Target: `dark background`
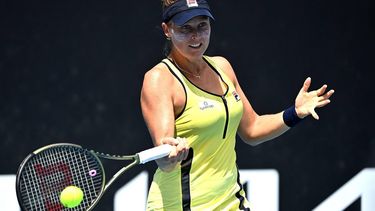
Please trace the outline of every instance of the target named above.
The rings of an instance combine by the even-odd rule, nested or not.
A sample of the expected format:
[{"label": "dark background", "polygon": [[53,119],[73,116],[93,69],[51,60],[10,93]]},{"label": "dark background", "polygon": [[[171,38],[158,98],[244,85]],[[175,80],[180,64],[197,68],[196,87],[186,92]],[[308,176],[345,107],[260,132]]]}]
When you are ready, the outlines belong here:
[{"label": "dark background", "polygon": [[[321,119],[317,122],[310,117],[284,135],[254,148],[237,141],[238,164],[241,169],[277,169],[280,175],[280,210],[311,210],[365,167],[375,167],[374,102],[374,51],[375,47],[374,12],[374,1],[367,0],[267,1],[210,1],[215,18],[208,55],[222,55],[231,61],[241,85],[254,108],[260,114],[278,112],[292,105],[305,77],[312,76],[312,90],[325,83],[336,91],[329,106],[318,110]],[[44,145],[56,142],[73,142],[89,148],[113,154],[129,154],[152,146],[139,106],[140,91],[144,73],[163,58],[162,51],[164,40],[160,27],[161,9],[159,1],[64,1],[1,1],[0,6],[0,174],[15,174],[20,163],[28,153]],[[96,210],[111,210],[114,188],[105,195]],[[137,167],[122,177],[115,185],[123,184],[144,169]],[[157,165],[152,163],[145,166],[151,175]],[[360,210],[358,201],[347,210]]]}]

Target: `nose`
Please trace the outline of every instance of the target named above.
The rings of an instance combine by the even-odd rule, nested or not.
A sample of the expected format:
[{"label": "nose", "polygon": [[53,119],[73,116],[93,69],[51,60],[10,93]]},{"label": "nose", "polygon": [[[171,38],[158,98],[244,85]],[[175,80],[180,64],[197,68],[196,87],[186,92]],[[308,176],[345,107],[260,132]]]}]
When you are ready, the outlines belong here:
[{"label": "nose", "polygon": [[194,30],[194,33],[193,31],[191,36],[192,40],[194,40],[198,39],[199,33],[197,30]]}]

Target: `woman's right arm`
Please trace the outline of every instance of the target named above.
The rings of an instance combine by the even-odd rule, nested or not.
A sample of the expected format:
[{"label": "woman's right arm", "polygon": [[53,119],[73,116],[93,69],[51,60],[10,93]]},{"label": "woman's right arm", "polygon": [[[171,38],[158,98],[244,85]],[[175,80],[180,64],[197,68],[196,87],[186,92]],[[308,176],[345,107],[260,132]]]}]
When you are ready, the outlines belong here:
[{"label": "woman's right arm", "polygon": [[166,68],[161,64],[159,64],[150,70],[145,74],[141,94],[141,103],[142,113],[155,147],[162,144],[169,144],[174,146],[172,151],[168,157],[156,160],[157,163],[160,169],[164,171],[172,171],[182,160],[186,159],[188,152],[188,147],[184,138],[174,138],[175,130],[175,112],[176,108],[175,104],[177,98],[175,93],[182,93],[175,89],[182,88],[176,87],[176,81]]}]

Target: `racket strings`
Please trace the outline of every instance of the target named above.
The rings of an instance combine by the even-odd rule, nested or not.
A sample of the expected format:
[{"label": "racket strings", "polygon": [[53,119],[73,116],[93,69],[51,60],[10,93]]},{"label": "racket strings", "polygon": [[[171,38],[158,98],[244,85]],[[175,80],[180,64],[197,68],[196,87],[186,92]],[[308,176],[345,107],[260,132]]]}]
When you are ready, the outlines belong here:
[{"label": "racket strings", "polygon": [[26,171],[25,169],[24,180],[29,182],[29,185],[25,185],[24,191],[23,198],[24,201],[28,199],[34,199],[35,203],[31,203],[28,205],[34,209],[31,210],[36,210],[40,209],[38,201],[38,196],[41,195],[40,188],[38,188],[38,183],[36,183],[36,180],[32,179],[33,177],[36,173],[33,167],[32,169],[31,166],[27,166],[27,167]]},{"label": "racket strings", "polygon": [[48,210],[53,210],[61,208],[58,198],[54,197],[53,193],[57,190],[63,190],[63,188],[72,182],[72,178],[69,166],[65,163],[62,162],[54,156],[62,153],[55,150],[57,149],[53,149],[45,152],[46,156],[41,158],[47,166],[38,165],[43,170],[39,170],[38,176],[42,182],[41,186],[42,192],[46,196],[45,201],[45,205]]},{"label": "racket strings", "polygon": [[[93,179],[95,177],[91,175],[89,176],[91,177],[83,177],[82,174],[78,174],[80,175],[80,181],[84,181],[87,185],[84,191],[84,195],[87,196],[87,200],[84,202],[89,203],[84,207],[88,207],[99,195],[97,190],[94,188],[98,186],[98,182]],[[85,168],[85,169],[89,169],[92,170],[90,167],[90,161],[86,159],[88,158],[86,156],[82,156],[80,153],[80,159],[84,160]],[[102,181],[98,181],[103,183],[105,183]],[[90,173],[90,172],[91,171],[87,172]],[[91,187],[93,188],[90,188]]]},{"label": "racket strings", "polygon": [[59,196],[62,190],[67,186],[74,185],[82,189],[84,193],[84,198],[82,202],[79,206],[66,210],[86,210],[96,199],[100,194],[104,185],[104,173],[101,165],[97,158],[87,151],[81,148],[69,146],[60,146],[47,149],[33,156],[25,165],[20,176],[20,194],[23,201],[24,208],[31,211],[36,210],[46,210],[51,211],[64,210],[59,200]]}]

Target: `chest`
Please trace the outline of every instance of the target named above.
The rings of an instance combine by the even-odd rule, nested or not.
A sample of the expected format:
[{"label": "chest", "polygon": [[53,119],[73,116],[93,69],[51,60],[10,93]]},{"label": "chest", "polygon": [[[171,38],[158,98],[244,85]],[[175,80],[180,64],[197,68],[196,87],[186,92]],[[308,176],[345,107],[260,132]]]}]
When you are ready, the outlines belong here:
[{"label": "chest", "polygon": [[242,114],[243,106],[241,100],[233,88],[229,87],[223,95],[219,95],[207,92],[195,87],[188,87],[187,90],[186,104],[183,113],[176,121],[177,132],[181,132],[186,131],[195,134],[205,134],[210,137],[222,138],[225,139],[230,134],[236,133]]}]

